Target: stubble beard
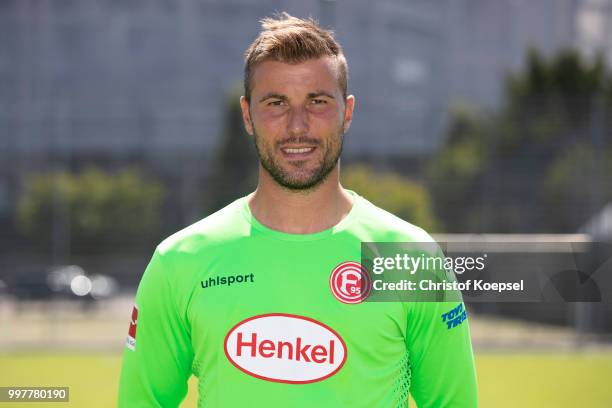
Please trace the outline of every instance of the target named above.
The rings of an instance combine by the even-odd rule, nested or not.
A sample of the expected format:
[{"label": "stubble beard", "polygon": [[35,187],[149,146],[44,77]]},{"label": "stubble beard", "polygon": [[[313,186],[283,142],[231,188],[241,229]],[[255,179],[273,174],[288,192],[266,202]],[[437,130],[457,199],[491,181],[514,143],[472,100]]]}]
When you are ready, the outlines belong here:
[{"label": "stubble beard", "polygon": [[[292,191],[299,191],[303,192],[314,189],[325,181],[329,175],[336,166],[342,152],[344,133],[342,123],[336,135],[325,142],[306,137],[291,137],[275,143],[273,149],[267,146],[263,146],[263,142],[257,133],[253,128],[254,142],[255,146],[261,165],[272,178],[278,184],[282,187]],[[290,165],[297,171],[289,171],[283,168],[274,157],[274,149],[288,143],[306,143],[316,145],[317,149],[325,148],[324,154],[315,168],[309,172],[310,174],[306,177],[297,174],[306,165],[305,161],[296,161]]]}]

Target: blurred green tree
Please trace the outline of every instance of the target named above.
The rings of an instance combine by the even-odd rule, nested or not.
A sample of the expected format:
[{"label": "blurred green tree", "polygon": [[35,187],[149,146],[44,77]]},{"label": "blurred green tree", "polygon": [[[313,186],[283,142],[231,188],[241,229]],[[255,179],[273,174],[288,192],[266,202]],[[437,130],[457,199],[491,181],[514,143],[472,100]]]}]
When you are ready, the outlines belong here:
[{"label": "blurred green tree", "polygon": [[533,49],[528,53],[526,70],[507,78],[502,109],[487,116],[464,111],[454,114],[445,147],[429,162],[428,173],[437,213],[451,232],[573,232],[608,200],[612,199],[612,193],[605,163],[610,163],[612,141],[609,134],[612,109],[612,78],[606,70],[601,57],[586,61],[574,50],[565,50],[547,60]]},{"label": "blurred green tree", "polygon": [[225,107],[225,115],[223,135],[216,150],[211,174],[210,187],[205,193],[204,202],[209,212],[215,211],[223,207],[232,201],[253,191],[257,185],[258,160],[252,137],[245,132],[239,100],[242,92],[237,88],[227,96]]},{"label": "blurred green tree", "polygon": [[486,133],[484,120],[473,111],[462,109],[453,113],[453,119],[448,132],[446,145],[434,158],[428,165],[429,186],[433,199],[434,211],[442,221],[449,231],[455,232],[469,231],[480,224],[482,206],[481,193],[484,171],[488,167],[486,149]]},{"label": "blurred green tree", "polygon": [[341,178],[343,186],[356,192],[378,206],[390,212],[407,221],[431,232],[435,232],[440,230],[439,224],[433,213],[430,196],[426,188],[411,180],[392,173],[378,174],[365,165],[353,165],[341,170]]},{"label": "blurred green tree", "polygon": [[123,170],[116,173],[106,173],[96,168],[89,168],[78,174],[61,171],[43,174],[31,174],[25,178],[25,187],[18,202],[17,215],[17,228],[34,242],[45,247],[51,245],[55,228],[62,227],[69,238],[71,252],[88,251],[94,248],[120,244],[126,248],[137,247],[159,240],[161,208],[164,191],[160,183],[146,180],[139,171],[132,169]]}]

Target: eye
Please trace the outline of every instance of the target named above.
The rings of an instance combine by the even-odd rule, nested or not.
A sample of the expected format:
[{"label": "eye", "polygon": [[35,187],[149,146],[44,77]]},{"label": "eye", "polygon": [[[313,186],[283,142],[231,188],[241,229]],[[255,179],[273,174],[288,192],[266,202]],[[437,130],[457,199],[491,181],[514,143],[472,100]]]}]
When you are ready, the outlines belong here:
[{"label": "eye", "polygon": [[315,105],[326,104],[327,102],[326,100],[322,99],[313,99],[312,98],[311,103]]},{"label": "eye", "polygon": [[269,106],[282,106],[283,102],[282,100],[273,100],[269,102],[266,104]]}]

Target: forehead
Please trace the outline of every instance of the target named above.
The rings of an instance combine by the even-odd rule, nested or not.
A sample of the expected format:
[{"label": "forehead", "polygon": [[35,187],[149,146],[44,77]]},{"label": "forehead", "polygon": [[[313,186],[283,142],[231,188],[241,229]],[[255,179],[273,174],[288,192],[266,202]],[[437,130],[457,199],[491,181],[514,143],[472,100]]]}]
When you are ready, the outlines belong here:
[{"label": "forehead", "polygon": [[310,59],[300,63],[295,64],[291,64],[274,60],[265,60],[255,66],[252,78],[252,94],[259,94],[273,91],[281,93],[303,90],[307,92],[317,89],[322,89],[332,92],[336,92],[340,93],[338,61],[335,58],[326,56],[316,59]]}]

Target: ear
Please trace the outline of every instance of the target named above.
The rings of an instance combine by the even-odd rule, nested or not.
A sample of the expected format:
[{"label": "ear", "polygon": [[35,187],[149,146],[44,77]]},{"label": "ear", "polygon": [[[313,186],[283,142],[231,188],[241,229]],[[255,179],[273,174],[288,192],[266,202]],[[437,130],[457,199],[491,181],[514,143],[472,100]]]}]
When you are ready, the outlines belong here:
[{"label": "ear", "polygon": [[352,95],[348,95],[345,101],[344,126],[344,130],[345,134],[349,129],[352,121],[354,107],[355,105],[355,97]]},{"label": "ear", "polygon": [[245,97],[246,96],[241,96],[240,100],[240,104],[242,112],[242,116],[244,124],[246,130],[249,135],[253,136],[253,126],[250,114],[249,108],[249,104]]}]

